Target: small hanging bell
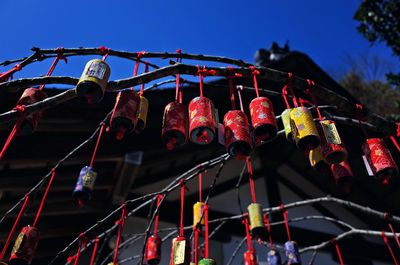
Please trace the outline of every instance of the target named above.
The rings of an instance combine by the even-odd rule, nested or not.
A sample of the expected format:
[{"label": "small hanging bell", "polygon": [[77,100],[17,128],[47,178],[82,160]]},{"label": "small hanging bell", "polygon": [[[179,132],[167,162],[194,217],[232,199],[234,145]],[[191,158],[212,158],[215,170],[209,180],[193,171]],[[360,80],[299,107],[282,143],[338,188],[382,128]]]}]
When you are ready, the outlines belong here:
[{"label": "small hanging bell", "polygon": [[39,231],[37,228],[28,226],[23,227],[14,244],[10,257],[9,264],[12,265],[27,265],[31,263],[36,250],[39,239]]},{"label": "small hanging bell", "polygon": [[153,235],[149,237],[148,237],[146,245],[145,259],[149,265],[156,265],[160,263],[161,259],[161,255],[162,247],[161,238],[157,236]]},{"label": "small hanging bell", "polygon": [[270,250],[267,254],[267,265],[280,265],[282,264],[280,255],[278,251],[274,249],[270,249]]},{"label": "small hanging bell", "polygon": [[398,168],[385,143],[382,139],[378,138],[370,138],[363,144],[362,149],[363,153],[367,159],[368,163],[370,166],[374,176],[381,180],[383,184],[388,184],[390,179],[398,174]]},{"label": "small hanging bell", "polygon": [[224,117],[224,131],[225,145],[227,150],[230,155],[239,158],[243,158],[249,156],[252,150],[252,139],[249,126],[248,120],[246,115],[244,112],[237,110],[231,110],[226,113]]},{"label": "small hanging bell", "polygon": [[[17,103],[17,106],[28,105],[44,100],[47,96],[45,92],[39,89],[35,88],[26,88]],[[32,113],[31,113],[23,118],[23,121],[19,130],[19,134],[22,135],[26,135],[31,134],[35,131],[42,116],[42,112],[40,111],[36,111]]]},{"label": "small hanging bell", "polygon": [[303,151],[308,151],[317,148],[320,144],[320,138],[315,124],[311,112],[305,107],[298,107],[293,109],[290,113],[291,128],[293,133],[293,137],[299,149]]},{"label": "small hanging bell", "polygon": [[136,127],[136,131],[139,132],[143,131],[145,129],[147,120],[148,111],[149,103],[147,99],[143,96],[140,96],[140,102],[139,106],[138,113],[137,112],[138,119]]},{"label": "small hanging bell", "polygon": [[244,254],[244,265],[258,265],[257,257],[255,251],[253,250],[247,250]]},{"label": "small hanging bell", "polygon": [[301,260],[300,255],[298,249],[297,243],[294,241],[287,241],[284,246],[285,248],[285,253],[287,260],[287,264],[296,265],[301,265]]},{"label": "small hanging bell", "polygon": [[269,140],[275,137],[277,134],[278,129],[272,103],[267,97],[257,97],[252,100],[249,106],[251,119],[252,124],[254,128],[254,134],[257,143],[261,143],[263,141]]},{"label": "small hanging bell", "polygon": [[216,261],[214,259],[210,258],[202,258],[204,259],[200,259],[198,263],[198,265],[216,265]]},{"label": "small hanging bell", "polygon": [[203,145],[211,143],[214,139],[216,131],[216,120],[214,106],[211,100],[205,97],[196,97],[190,101],[188,109],[189,109],[189,134],[190,140],[194,143]]},{"label": "small hanging bell", "polygon": [[125,134],[130,133],[136,126],[138,120],[137,113],[139,108],[140,102],[140,98],[138,94],[134,91],[130,90],[125,90],[118,93],[114,107],[114,109],[110,120],[111,128],[116,131],[116,136],[117,140],[121,140]]},{"label": "small hanging bell", "polygon": [[320,135],[321,143],[321,148],[324,159],[327,164],[337,164],[342,162],[347,159],[347,151],[341,138],[337,130],[335,122],[331,120],[324,120],[320,121],[321,131]]},{"label": "small hanging bell", "polygon": [[162,138],[164,143],[165,143],[168,150],[171,150],[186,143],[188,136],[188,114],[186,106],[181,103],[175,102],[171,102],[165,107],[164,112],[162,128]]},{"label": "small hanging bell", "polygon": [[287,109],[282,112],[281,117],[285,133],[286,138],[289,142],[293,142],[293,135],[291,125],[290,116],[290,112],[293,110],[291,109]]},{"label": "small hanging bell", "polygon": [[73,192],[73,197],[79,201],[84,202],[90,200],[94,187],[95,182],[97,175],[97,174],[90,166],[86,166],[81,169],[75,188]]},{"label": "small hanging bell", "polygon": [[205,218],[203,215],[205,203],[203,202],[196,202],[193,206],[193,227],[195,228],[197,224],[202,225],[206,224],[205,223]]},{"label": "small hanging bell", "polygon": [[252,236],[257,239],[265,240],[267,235],[266,234],[266,230],[262,211],[262,207],[261,204],[255,203],[251,203],[248,207],[248,213],[250,229]]},{"label": "small hanging bell", "polygon": [[172,262],[170,262],[170,264],[175,265],[190,265],[190,244],[189,240],[184,237],[180,237],[178,236],[172,240],[172,253],[171,258],[172,256]]},{"label": "small hanging bell", "polygon": [[86,65],[77,85],[76,86],[75,91],[78,98],[84,98],[87,102],[91,103],[95,103],[100,102],[104,95],[107,85],[110,74],[110,68],[107,63],[99,59],[94,59],[89,61]]}]

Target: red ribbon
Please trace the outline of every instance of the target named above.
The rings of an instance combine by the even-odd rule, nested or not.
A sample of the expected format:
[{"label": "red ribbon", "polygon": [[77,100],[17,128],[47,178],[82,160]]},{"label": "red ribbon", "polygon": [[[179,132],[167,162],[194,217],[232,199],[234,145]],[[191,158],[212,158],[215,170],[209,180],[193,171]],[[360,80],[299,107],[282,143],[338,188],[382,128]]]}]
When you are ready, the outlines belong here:
[{"label": "red ribbon", "polygon": [[234,90],[233,79],[237,77],[242,77],[242,75],[238,73],[235,73],[233,68],[229,66],[227,68],[228,74],[227,76],[230,93],[230,98],[232,111],[236,109],[235,99]]},{"label": "red ribbon", "polygon": [[154,236],[157,236],[158,231],[159,219],[159,209],[161,201],[162,200],[164,196],[162,195],[158,195],[156,196],[157,198],[157,203],[156,208],[157,206],[158,212],[156,216],[155,215],[154,226]]},{"label": "red ribbon", "polygon": [[93,168],[94,161],[98,150],[99,145],[102,135],[104,131],[105,123],[101,123],[100,128],[100,129],[96,143],[91,159],[90,163],[90,167]]},{"label": "red ribbon", "polygon": [[280,205],[280,210],[281,210],[283,215],[285,226],[288,239],[288,241],[291,241],[291,237],[289,225],[288,218],[288,212],[285,208],[283,204]]},{"label": "red ribbon", "polygon": [[101,46],[97,49],[103,54],[102,61],[105,61],[109,54],[110,50],[111,49],[104,46]]},{"label": "red ribbon", "polygon": [[[65,62],[66,63],[67,63],[67,59],[68,58],[64,57],[63,58],[64,48],[60,47],[62,48],[57,48],[57,51],[58,53],[51,65],[48,71],[46,76],[51,76],[60,59],[64,60]],[[45,86],[43,83],[39,88],[39,90],[43,90]]]},{"label": "red ribbon", "polygon": [[183,179],[181,179],[180,182],[180,218],[180,223],[179,236],[182,237],[184,236],[184,205],[185,187],[185,183]]},{"label": "red ribbon", "polygon": [[340,264],[340,265],[344,265],[344,263],[341,252],[340,248],[337,242],[335,240],[334,242],[335,248],[337,253]]},{"label": "red ribbon", "polygon": [[387,247],[389,252],[391,255],[395,265],[399,265],[399,264],[395,255],[390,245],[387,237],[384,231],[382,231],[381,234],[382,237],[384,242]]},{"label": "red ribbon", "polygon": [[43,209],[44,204],[47,198],[48,193],[55,176],[55,169],[53,168],[52,167],[51,174],[49,181],[47,185],[37,212],[32,226],[35,227],[36,227],[39,217]]},{"label": "red ribbon", "polygon": [[290,72],[287,73],[288,77],[287,84],[287,88],[288,88],[290,92],[292,97],[292,101],[295,108],[299,107],[298,106],[297,98],[296,97],[293,89],[293,85],[294,75]]},{"label": "red ribbon", "polygon": [[313,92],[313,88],[315,87],[315,82],[309,79],[307,79],[307,82],[309,87],[306,91],[310,96],[313,103],[316,109],[318,117],[319,120],[323,120],[323,118],[321,114],[320,109],[319,109],[317,100]]},{"label": "red ribbon", "polygon": [[197,65],[197,71],[196,75],[200,76],[199,77],[200,96],[201,97],[203,97],[203,83],[204,77],[209,76],[215,75],[216,73],[216,71],[214,70],[208,70],[204,65],[202,69],[201,67]]},{"label": "red ribbon", "polygon": [[15,66],[7,71],[0,74],[0,83],[5,82],[7,82],[10,77],[12,77],[12,75],[16,72],[21,70],[22,68],[23,67],[19,64],[16,64]]},{"label": "red ribbon", "polygon": [[77,252],[73,257],[70,257],[74,260],[74,264],[72,265],[78,265],[79,259],[80,259],[81,249],[86,246],[87,240],[87,239],[84,233],[81,233],[79,237],[79,244]]},{"label": "red ribbon", "polygon": [[273,249],[273,241],[271,233],[271,228],[269,218],[267,214],[264,214],[264,222],[266,225],[267,230],[268,234],[269,240],[270,249]]},{"label": "red ribbon", "polygon": [[249,69],[250,69],[253,80],[254,87],[255,87],[256,95],[257,97],[261,96],[259,94],[259,89],[257,79],[257,75],[261,74],[259,73],[261,72],[254,67],[255,66],[250,66]]},{"label": "red ribbon", "polygon": [[356,112],[357,118],[359,122],[359,126],[363,133],[366,139],[367,137],[368,139],[368,135],[365,128],[364,127],[361,122],[363,115],[363,106],[360,104],[355,104],[356,110]]},{"label": "red ribbon", "polygon": [[243,103],[242,99],[241,92],[243,88],[243,86],[237,86],[237,90],[239,101],[240,109],[243,113],[244,111]]},{"label": "red ribbon", "polygon": [[209,205],[205,204],[203,210],[204,208],[205,228],[205,236],[204,234],[205,240],[205,258],[208,258],[209,256],[209,231],[208,214],[208,206]]},{"label": "red ribbon", "polygon": [[125,202],[122,206],[121,216],[119,220],[115,223],[118,225],[118,230],[115,247],[113,260],[113,264],[117,264],[118,255],[121,238],[124,226],[124,222],[127,215],[127,210]]},{"label": "red ribbon", "polygon": [[249,230],[249,223],[246,215],[242,222],[245,225],[246,235],[248,250],[253,250],[253,246],[251,242],[251,236]]},{"label": "red ribbon", "polygon": [[94,245],[91,257],[90,264],[90,265],[94,265],[95,263],[95,261],[97,253],[98,246],[100,241],[99,237],[95,237],[97,238],[94,241]]},{"label": "red ribbon", "polygon": [[256,196],[254,180],[253,175],[253,170],[250,156],[249,155],[246,159],[246,163],[247,169],[249,176],[249,183],[251,194],[253,204],[254,203],[256,203]]}]

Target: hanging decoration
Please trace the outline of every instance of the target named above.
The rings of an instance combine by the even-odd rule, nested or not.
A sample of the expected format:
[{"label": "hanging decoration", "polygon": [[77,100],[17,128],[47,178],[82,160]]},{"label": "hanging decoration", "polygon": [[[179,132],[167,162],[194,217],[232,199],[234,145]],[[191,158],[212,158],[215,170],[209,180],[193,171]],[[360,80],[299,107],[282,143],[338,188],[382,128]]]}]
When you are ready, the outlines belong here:
[{"label": "hanging decoration", "polygon": [[[145,261],[150,265],[156,265],[160,263],[161,259],[162,243],[161,239],[158,235],[159,213],[159,211],[155,217],[154,224],[154,231],[152,236],[148,237],[146,244],[145,257]],[[162,200],[163,196],[164,195],[157,195],[157,209],[159,209],[161,200]]]},{"label": "hanging decoration", "polygon": [[194,232],[193,242],[192,246],[193,246],[192,262],[196,265],[198,264],[199,257],[198,252],[199,235],[202,231],[202,227],[204,226],[205,222],[205,216],[204,210],[205,204],[202,199],[202,192],[203,186],[202,182],[203,178],[203,173],[199,173],[198,178],[199,196],[199,200],[193,206],[193,234]]},{"label": "hanging decoration", "polygon": [[103,59],[93,59],[87,62],[80,78],[76,86],[75,90],[77,97],[86,100],[89,104],[96,103],[101,101],[104,95],[110,75],[111,71],[109,66],[105,61],[108,55],[109,49],[102,46],[98,49],[103,53]]},{"label": "hanging decoration", "polygon": [[39,231],[37,228],[30,226],[23,227],[16,240],[10,256],[9,265],[27,265],[31,263],[39,240]]},{"label": "hanging decoration", "polygon": [[288,75],[288,79],[286,85],[283,87],[281,92],[286,108],[282,113],[281,116],[282,123],[284,128],[285,135],[287,140],[292,143],[293,141],[293,134],[292,130],[290,117],[290,113],[293,109],[291,107],[287,98],[288,93],[288,89],[290,91],[294,107],[297,108],[298,104],[296,96],[294,93],[292,85],[293,75],[293,74],[289,72]]},{"label": "hanging decoration", "polygon": [[338,164],[334,164],[330,165],[333,176],[336,183],[337,184],[346,185],[350,184],[353,176],[353,173],[350,166],[349,162],[347,160]]},{"label": "hanging decoration", "polygon": [[128,214],[125,202],[121,207],[121,215],[120,219],[116,222],[117,228],[117,236],[116,238],[114,251],[113,262],[108,264],[109,265],[118,265],[117,261],[118,261],[119,248],[121,240],[122,234],[124,228],[125,220]]},{"label": "hanging decoration", "polygon": [[[136,128],[136,133],[139,133],[144,130],[146,126],[148,113],[149,103],[147,99],[143,96],[144,92],[144,82],[141,86],[139,94],[140,98],[140,100],[139,109],[137,114],[138,118],[138,120]],[[145,63],[145,68],[144,73],[147,73],[149,69],[148,64],[149,63]],[[144,52],[139,52],[138,51],[137,56],[142,56],[146,53]],[[141,55],[138,54],[143,54]]]},{"label": "hanging decoration", "polygon": [[261,142],[269,140],[275,137],[277,134],[278,129],[272,103],[267,97],[260,97],[259,92],[257,77],[260,73],[254,66],[249,67],[253,78],[253,82],[256,93],[256,97],[251,101],[249,106],[251,119],[252,124],[254,128],[254,135],[258,146]]},{"label": "hanging decoration", "polygon": [[258,265],[258,262],[255,250],[252,244],[251,239],[249,224],[247,217],[243,219],[243,223],[245,227],[246,232],[247,250],[248,251],[244,252],[244,265]]},{"label": "hanging decoration", "polygon": [[316,170],[320,171],[324,168],[325,168],[327,164],[325,162],[323,158],[322,149],[321,151],[321,146],[318,147],[310,150],[309,153],[309,159],[310,165],[316,169]]},{"label": "hanging decoration", "polygon": [[216,132],[216,126],[217,126],[215,109],[213,104],[211,100],[203,96],[203,80],[205,76],[211,75],[215,74],[213,72],[206,69],[205,67],[201,68],[198,65],[198,70],[197,74],[199,77],[200,96],[195,98],[190,101],[188,109],[189,109],[189,134],[190,140],[194,143],[203,145],[211,143],[214,139]]},{"label": "hanging decoration", "polygon": [[269,238],[269,250],[267,254],[267,265],[280,265],[282,264],[281,259],[281,257],[279,253],[276,249],[273,242],[271,232],[270,222],[267,214],[265,214],[264,217],[264,222],[266,225]]},{"label": "hanging decoration", "polygon": [[285,251],[285,255],[287,259],[287,264],[297,265],[301,265],[301,261],[300,254],[298,250],[298,246],[296,242],[292,241],[290,232],[288,216],[288,212],[285,208],[283,204],[280,207],[283,215],[288,241],[286,241],[284,245]]},{"label": "hanging decoration", "polygon": [[205,247],[204,258],[200,259],[198,263],[200,265],[216,265],[216,261],[213,259],[209,257],[209,236],[208,211],[208,207],[209,207],[206,203],[204,206],[205,231],[204,235],[205,241]]},{"label": "hanging decoration", "polygon": [[[226,149],[229,154],[239,159],[242,159],[248,156],[252,151],[253,147],[252,136],[251,136],[249,124],[247,116],[244,112],[243,107],[241,93],[240,91],[242,87],[238,85],[238,93],[240,105],[240,110],[234,110],[235,106],[231,101],[232,109],[234,109],[227,112],[224,117],[224,140]],[[233,92],[233,87],[229,89]],[[234,95],[230,98],[234,100]],[[229,82],[230,85],[233,85],[232,82]]]}]

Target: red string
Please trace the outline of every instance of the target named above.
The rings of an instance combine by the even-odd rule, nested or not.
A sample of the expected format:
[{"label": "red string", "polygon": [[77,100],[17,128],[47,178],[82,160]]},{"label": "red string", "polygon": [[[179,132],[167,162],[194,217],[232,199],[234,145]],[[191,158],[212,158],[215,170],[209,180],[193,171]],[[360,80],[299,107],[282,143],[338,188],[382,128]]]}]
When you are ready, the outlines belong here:
[{"label": "red string", "polygon": [[38,209],[32,226],[35,227],[36,227],[37,222],[41,213],[45,202],[51,185],[54,179],[55,175],[55,170],[53,167],[51,171],[51,176],[48,183],[44,193],[40,204]]},{"label": "red string", "polygon": [[400,152],[400,147],[396,140],[394,136],[390,136],[390,138],[393,143],[399,152]]},{"label": "red string", "polygon": [[287,89],[288,87],[292,97],[292,101],[295,108],[299,107],[298,106],[297,98],[296,98],[293,88],[293,83],[294,75],[290,72],[288,72],[288,74]]},{"label": "red string", "polygon": [[110,50],[110,48],[106,48],[105,46],[101,46],[97,49],[103,54],[102,61],[105,61],[109,54]]},{"label": "red string", "polygon": [[235,75],[234,71],[232,67],[228,66],[227,68],[228,72],[228,76],[227,76],[229,88],[230,94],[231,107],[233,111],[234,110],[236,109],[235,98],[234,90],[233,79],[235,76]]},{"label": "red string", "polygon": [[[144,93],[145,84],[143,83],[142,82],[139,94],[141,97]],[[149,69],[149,62],[146,61],[145,64],[145,68],[144,73],[147,73]]]},{"label": "red string", "polygon": [[254,87],[256,92],[256,96],[258,97],[260,96],[259,93],[259,89],[257,79],[257,75],[261,74],[259,73],[261,72],[254,67],[255,66],[250,66],[249,69],[250,69],[253,80]]},{"label": "red string", "polygon": [[249,182],[251,194],[253,204],[254,203],[256,203],[256,198],[255,187],[253,175],[253,170],[251,160],[252,159],[248,156],[246,159],[246,163],[247,169],[249,176]]},{"label": "red string", "polygon": [[91,257],[90,264],[90,265],[94,265],[95,263],[95,261],[97,253],[98,246],[100,241],[99,237],[95,237],[97,238],[94,241],[94,245]]},{"label": "red string", "polygon": [[387,237],[384,231],[382,231],[381,234],[382,237],[384,242],[387,247],[389,252],[390,252],[391,255],[395,265],[399,265],[399,264],[395,255],[390,245]]},{"label": "red string", "polygon": [[196,225],[194,228],[194,240],[193,249],[194,247],[193,252],[193,260],[196,265],[198,262],[198,244],[199,234],[199,230]]},{"label": "red string", "polygon": [[253,246],[251,242],[251,236],[249,230],[249,225],[248,221],[247,216],[242,220],[244,221],[242,221],[245,226],[246,233],[246,237],[247,241],[248,250],[253,250]]},{"label": "red string", "polygon": [[0,74],[0,83],[3,82],[7,82],[10,77],[12,77],[12,75],[16,72],[21,70],[22,68],[23,67],[19,64],[16,64],[15,66],[7,71]]},{"label": "red string", "polygon": [[204,234],[205,240],[205,258],[208,258],[209,256],[209,231],[208,214],[208,206],[206,203],[204,206],[205,229],[205,236]]},{"label": "red string", "polygon": [[287,98],[288,93],[287,90],[287,85],[285,85],[282,89],[282,96],[284,100],[286,108],[286,109],[290,109],[290,105]]},{"label": "red string", "polygon": [[321,114],[320,110],[318,106],[317,100],[313,92],[313,88],[315,87],[315,82],[309,79],[307,79],[307,82],[309,86],[309,89],[305,91],[307,92],[305,93],[309,93],[312,101],[316,109],[318,117],[319,120],[323,120],[323,118]]},{"label": "red string", "polygon": [[[60,59],[66,60],[64,61],[67,62],[67,59],[65,58],[63,58],[63,48],[57,48],[58,53],[56,57],[50,67],[48,71],[46,76],[51,76],[54,70]],[[39,90],[43,90],[45,86],[43,83],[39,88]]]},{"label": "red string", "polygon": [[185,184],[183,179],[181,179],[180,182],[180,201],[181,203],[180,208],[181,206],[180,213],[180,225],[179,236],[182,237],[184,236],[184,204],[185,188]]},{"label": "red string", "polygon": [[197,71],[196,75],[200,76],[199,77],[199,83],[200,93],[200,97],[203,97],[203,86],[204,77],[206,76],[215,75],[216,73],[216,71],[214,70],[208,70],[204,65],[203,68],[199,68],[201,67],[197,65]]},{"label": "red string", "polygon": [[5,153],[9,147],[11,143],[14,139],[18,133],[20,126],[22,122],[22,116],[13,127],[13,128],[10,133],[0,153],[0,159],[1,161]]},{"label": "red string", "polygon": [[397,125],[397,129],[396,134],[397,132],[397,137],[400,137],[400,122],[397,122],[396,125]]},{"label": "red string", "polygon": [[203,177],[203,173],[199,173],[199,202],[202,202],[202,185],[203,187],[202,181]]},{"label": "red string", "polygon": [[105,125],[106,124],[102,123],[100,129],[97,140],[93,153],[91,159],[90,163],[90,167],[93,168],[94,161],[97,153],[100,141],[104,130]]},{"label": "red string", "polygon": [[334,243],[335,247],[338,257],[340,265],[344,265],[344,263],[340,249],[338,243],[335,241]]},{"label": "red string", "polygon": [[0,260],[3,260],[5,253],[11,241],[11,239],[21,218],[23,213],[25,212],[26,208],[28,205],[29,199],[29,195],[25,195],[24,201],[18,214],[16,218],[13,226],[9,233],[5,243],[2,250],[0,254]]},{"label": "red string", "polygon": [[399,247],[400,250],[400,241],[391,223],[388,223],[388,226],[391,231],[396,242],[398,247]]},{"label": "red string", "polygon": [[362,116],[363,106],[360,104],[355,104],[356,109],[356,113],[359,124],[359,126],[363,133],[365,137],[365,138],[369,138],[365,128],[364,127],[361,122]]},{"label": "red string", "polygon": [[239,101],[240,109],[243,113],[244,110],[242,98],[241,93],[242,88],[243,90],[243,86],[237,86],[237,90]]},{"label": "red string", "polygon": [[291,241],[291,237],[289,225],[288,218],[288,212],[285,208],[283,204],[280,205],[280,210],[282,211],[285,225],[287,235],[288,239],[288,241]]},{"label": "red string", "polygon": [[84,233],[81,233],[79,237],[79,243],[77,252],[74,257],[74,264],[72,265],[78,265],[79,260],[81,252],[82,247],[86,244],[86,239]]},{"label": "red string", "polygon": [[273,241],[271,233],[271,230],[269,218],[267,214],[264,214],[264,223],[266,224],[269,240],[270,249],[274,248],[273,247]]},{"label": "red string", "polygon": [[116,222],[118,225],[118,230],[115,247],[113,260],[113,264],[117,264],[117,263],[119,248],[120,243],[124,225],[125,218],[127,215],[127,210],[125,202],[122,206],[122,210],[120,219]]},{"label": "red string", "polygon": [[153,235],[156,236],[157,236],[158,231],[159,219],[159,209],[158,209],[160,205],[162,198],[163,200],[163,195],[157,195],[157,206],[156,206],[158,210],[158,212],[156,216],[155,215],[154,226],[154,231]]}]

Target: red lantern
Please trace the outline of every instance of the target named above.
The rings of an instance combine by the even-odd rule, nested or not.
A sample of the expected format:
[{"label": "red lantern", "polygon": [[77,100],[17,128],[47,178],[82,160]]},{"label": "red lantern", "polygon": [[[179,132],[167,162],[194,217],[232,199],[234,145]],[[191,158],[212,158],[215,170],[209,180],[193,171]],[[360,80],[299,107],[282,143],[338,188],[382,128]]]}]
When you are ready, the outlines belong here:
[{"label": "red lantern", "polygon": [[253,250],[249,250],[244,253],[244,265],[258,265],[258,263],[255,251]]},{"label": "red lantern", "polygon": [[326,163],[331,164],[337,164],[342,162],[347,159],[347,151],[341,138],[338,132],[334,121],[330,120],[324,120],[320,122],[320,130],[321,148],[324,159]]},{"label": "red lantern", "polygon": [[39,240],[39,232],[37,228],[29,226],[25,226],[27,227],[23,227],[14,244],[11,254],[9,262],[10,265],[27,265],[31,263]]},{"label": "red lantern", "polygon": [[349,161],[344,161],[338,164],[332,164],[331,166],[331,170],[335,180],[336,184],[348,183],[351,179],[353,176],[353,174],[350,166],[348,162]]},{"label": "red lantern", "polygon": [[362,145],[362,150],[370,166],[373,173],[377,178],[381,180],[383,184],[388,184],[390,178],[398,174],[398,168],[385,143],[382,139],[376,138],[370,138]]},{"label": "red lantern", "polygon": [[[45,92],[39,89],[35,88],[26,88],[17,103],[17,105],[30,105],[40,101],[44,100],[47,96]],[[33,133],[36,129],[39,122],[42,116],[42,112],[40,111],[36,111],[24,117],[23,123],[21,124],[20,131],[19,130],[20,135],[25,135]]]},{"label": "red lantern", "polygon": [[175,102],[171,102],[165,107],[163,120],[162,131],[162,138],[168,150],[171,150],[178,146],[184,145],[187,141],[187,137],[188,115],[186,106],[181,103]]},{"label": "red lantern", "polygon": [[205,97],[195,97],[189,104],[189,135],[191,141],[197,144],[208,144],[212,142],[215,136],[216,126],[215,113],[213,104],[211,100]]},{"label": "red lantern", "polygon": [[162,248],[161,241],[160,237],[152,235],[152,236],[147,239],[146,249],[145,258],[147,262],[147,264],[152,265],[158,265],[161,259],[161,250]]},{"label": "red lantern", "polygon": [[224,117],[224,130],[225,144],[226,148],[230,155],[240,158],[246,157],[251,154],[252,148],[252,140],[249,126],[247,117],[245,113],[241,111],[237,110],[231,110],[226,113]]},{"label": "red lantern", "polygon": [[138,119],[137,113],[139,108],[140,101],[140,97],[135,91],[129,90],[125,90],[118,93],[114,107],[113,113],[112,114],[110,123],[112,128],[117,131],[116,136],[117,139],[120,140],[123,138],[126,133],[130,133],[136,126]]},{"label": "red lantern", "polygon": [[273,105],[269,99],[265,97],[257,97],[252,100],[249,106],[250,109],[251,121],[254,128],[254,133],[257,143],[261,143],[261,141],[265,141],[271,139],[276,136],[278,128],[277,123],[273,109]]}]

